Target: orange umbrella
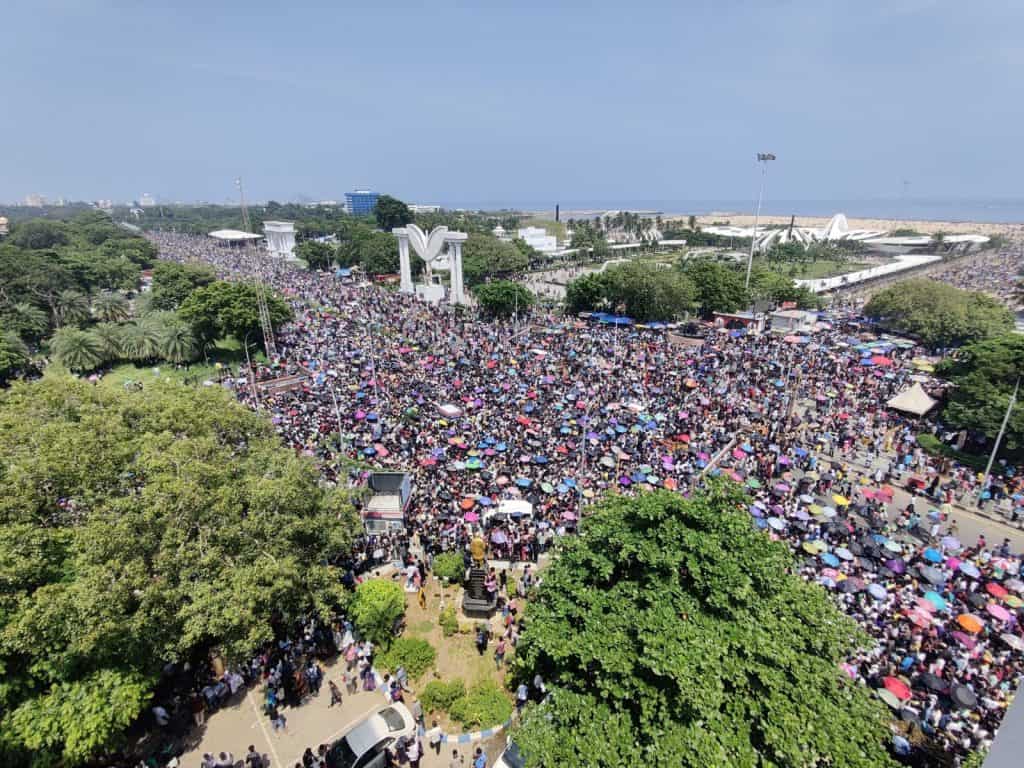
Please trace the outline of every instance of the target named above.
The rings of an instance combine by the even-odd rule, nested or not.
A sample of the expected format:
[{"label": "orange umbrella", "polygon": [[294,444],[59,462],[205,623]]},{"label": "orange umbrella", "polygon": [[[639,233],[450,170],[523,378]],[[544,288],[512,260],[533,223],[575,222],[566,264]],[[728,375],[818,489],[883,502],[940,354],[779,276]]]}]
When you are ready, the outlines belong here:
[{"label": "orange umbrella", "polygon": [[466,511],[470,510],[475,504],[475,499],[468,497],[462,500],[460,504],[461,508]]},{"label": "orange umbrella", "polygon": [[975,616],[970,614],[961,614],[957,619],[958,624],[965,630],[970,633],[976,634],[981,632],[983,625],[982,621]]}]

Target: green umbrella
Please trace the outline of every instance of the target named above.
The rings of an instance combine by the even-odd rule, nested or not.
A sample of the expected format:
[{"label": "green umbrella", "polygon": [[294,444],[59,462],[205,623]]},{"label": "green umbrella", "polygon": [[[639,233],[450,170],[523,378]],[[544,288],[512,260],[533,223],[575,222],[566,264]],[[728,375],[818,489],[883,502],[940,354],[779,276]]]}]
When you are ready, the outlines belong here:
[{"label": "green umbrella", "polygon": [[760,481],[755,478],[747,478],[746,484],[748,487],[756,489],[761,487]]},{"label": "green umbrella", "polygon": [[540,485],[542,491],[549,494],[553,492],[554,490],[553,486],[549,482],[545,482]]},{"label": "green umbrella", "polygon": [[642,474],[648,475],[652,474],[654,470],[650,465],[645,464],[640,467],[639,470]]}]

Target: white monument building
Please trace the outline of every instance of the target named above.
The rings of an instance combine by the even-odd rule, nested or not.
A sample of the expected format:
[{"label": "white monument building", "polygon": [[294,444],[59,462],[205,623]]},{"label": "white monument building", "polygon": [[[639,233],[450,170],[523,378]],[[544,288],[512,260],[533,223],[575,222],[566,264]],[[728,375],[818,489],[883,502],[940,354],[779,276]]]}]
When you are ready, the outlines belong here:
[{"label": "white monument building", "polygon": [[268,250],[272,256],[289,260],[294,260],[295,234],[295,227],[293,222],[275,221],[264,221],[263,228],[267,243]]},{"label": "white monument building", "polygon": [[549,253],[559,250],[556,236],[549,236],[546,229],[541,227],[527,227],[518,229],[518,238],[523,240],[525,243],[541,253]]},{"label": "white monument building", "polygon": [[[425,300],[436,303],[445,297],[445,288],[439,277],[433,274],[434,269],[450,271],[450,283],[448,293],[449,303],[463,305],[468,303],[463,282],[462,245],[469,236],[465,233],[448,231],[446,226],[435,227],[428,235],[414,223],[407,226],[391,230],[399,239],[400,273],[400,292],[413,293]],[[410,244],[418,257],[424,261],[424,283],[417,285],[413,283],[409,250]]]}]

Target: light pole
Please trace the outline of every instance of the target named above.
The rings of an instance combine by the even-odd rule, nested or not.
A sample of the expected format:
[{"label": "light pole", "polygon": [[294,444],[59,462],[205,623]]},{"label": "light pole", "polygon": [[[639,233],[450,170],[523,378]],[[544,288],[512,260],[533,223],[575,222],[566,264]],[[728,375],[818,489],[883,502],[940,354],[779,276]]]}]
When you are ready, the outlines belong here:
[{"label": "light pole", "polygon": [[769,153],[757,153],[757,161],[762,164],[762,171],[754,225],[746,273],[745,288],[749,292],[752,263],[756,241],[760,210],[762,203],[766,176],[767,162],[776,159],[776,155]]},{"label": "light pole", "polygon": [[255,377],[249,353],[249,336],[252,332],[251,330],[245,334],[243,342],[244,349],[246,357],[250,387],[254,400],[255,409],[259,412],[260,408],[259,396],[255,381]]},{"label": "light pole", "polygon": [[976,504],[980,510],[985,491],[989,481],[992,467],[1006,429],[1019,392],[1020,378],[1018,378],[1013,392],[1009,400],[1008,406],[998,434],[996,438],[992,452],[987,463],[983,479],[980,487]]}]

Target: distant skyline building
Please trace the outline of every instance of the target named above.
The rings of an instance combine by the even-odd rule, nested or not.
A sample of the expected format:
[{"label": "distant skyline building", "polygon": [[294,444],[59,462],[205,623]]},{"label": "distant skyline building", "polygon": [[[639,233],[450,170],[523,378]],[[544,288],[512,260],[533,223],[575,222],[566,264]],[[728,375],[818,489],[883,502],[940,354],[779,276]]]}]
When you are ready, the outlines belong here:
[{"label": "distant skyline building", "polygon": [[415,214],[438,213],[441,209],[441,205],[431,204],[410,204],[409,207],[410,211]]},{"label": "distant skyline building", "polygon": [[369,215],[373,213],[379,197],[379,193],[366,189],[358,189],[352,192],[345,193],[346,205],[346,210],[352,215]]},{"label": "distant skyline building", "polygon": [[25,207],[35,207],[40,208],[45,206],[47,202],[46,196],[36,193],[25,195],[24,202]]},{"label": "distant skyline building", "polygon": [[558,250],[558,245],[556,236],[548,235],[546,229],[541,227],[527,227],[518,229],[518,237],[524,241],[529,246],[542,253],[550,253]]},{"label": "distant skyline building", "polygon": [[140,208],[156,207],[156,200],[150,193],[144,192],[140,197],[138,203]]}]

